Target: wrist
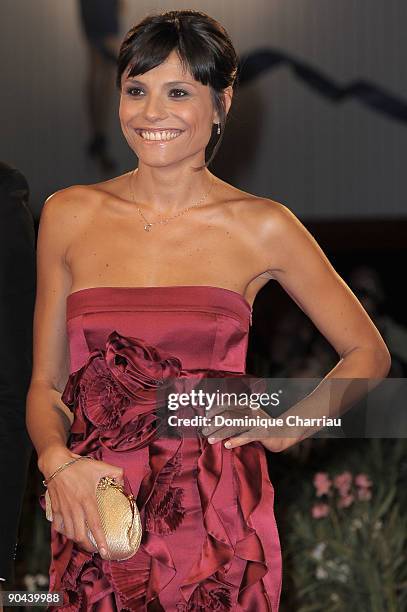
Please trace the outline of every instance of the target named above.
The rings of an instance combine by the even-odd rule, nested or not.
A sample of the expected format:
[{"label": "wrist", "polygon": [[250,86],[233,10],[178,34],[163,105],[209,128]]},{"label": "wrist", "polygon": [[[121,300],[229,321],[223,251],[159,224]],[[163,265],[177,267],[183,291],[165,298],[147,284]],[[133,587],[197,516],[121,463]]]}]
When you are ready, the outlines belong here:
[{"label": "wrist", "polygon": [[264,447],[271,452],[277,453],[282,452],[286,450],[297,443],[297,439],[293,438],[267,437],[269,438],[260,439]]},{"label": "wrist", "polygon": [[62,464],[77,456],[77,455],[73,453],[65,446],[61,444],[49,446],[39,455],[37,463],[38,468],[46,480],[61,464]]}]

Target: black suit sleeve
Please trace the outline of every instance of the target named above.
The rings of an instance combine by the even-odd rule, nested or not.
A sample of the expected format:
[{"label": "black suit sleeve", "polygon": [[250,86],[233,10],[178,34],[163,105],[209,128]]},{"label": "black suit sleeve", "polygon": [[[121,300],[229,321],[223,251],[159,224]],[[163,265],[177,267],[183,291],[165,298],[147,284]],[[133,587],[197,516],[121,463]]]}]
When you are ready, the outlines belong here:
[{"label": "black suit sleeve", "polygon": [[33,218],[27,203],[28,197],[28,187],[25,179],[19,171],[0,163],[0,481],[2,485],[2,502],[0,506],[0,576],[12,582],[14,578],[14,560],[17,543],[18,526],[26,480],[28,466],[32,448],[25,426],[25,401],[32,370],[32,330],[35,293],[35,235]]}]

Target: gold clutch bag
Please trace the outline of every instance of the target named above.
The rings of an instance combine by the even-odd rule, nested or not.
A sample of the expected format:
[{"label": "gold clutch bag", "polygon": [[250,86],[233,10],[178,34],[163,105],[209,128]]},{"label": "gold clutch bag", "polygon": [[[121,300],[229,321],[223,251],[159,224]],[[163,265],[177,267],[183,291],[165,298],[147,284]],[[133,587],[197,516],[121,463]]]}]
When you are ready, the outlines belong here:
[{"label": "gold clutch bag", "polygon": [[[96,491],[97,505],[102,526],[106,539],[109,560],[124,560],[133,556],[139,548],[142,535],[142,526],[139,511],[135,502],[133,495],[126,495],[122,486],[113,478],[105,476],[99,482]],[[46,518],[52,522],[52,509],[48,489],[45,494],[46,512]],[[89,529],[88,536],[93,545],[97,546],[93,535]]]}]

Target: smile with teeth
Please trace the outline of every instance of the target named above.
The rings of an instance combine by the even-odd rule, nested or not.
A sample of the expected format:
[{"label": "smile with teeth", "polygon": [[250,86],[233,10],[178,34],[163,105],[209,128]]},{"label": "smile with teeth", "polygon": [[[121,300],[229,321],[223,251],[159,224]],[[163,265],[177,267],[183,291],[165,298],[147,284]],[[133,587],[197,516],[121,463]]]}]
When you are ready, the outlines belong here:
[{"label": "smile with teeth", "polygon": [[153,132],[141,130],[136,130],[137,134],[145,140],[156,141],[167,141],[172,140],[178,137],[182,132],[182,130],[171,130],[167,131]]}]

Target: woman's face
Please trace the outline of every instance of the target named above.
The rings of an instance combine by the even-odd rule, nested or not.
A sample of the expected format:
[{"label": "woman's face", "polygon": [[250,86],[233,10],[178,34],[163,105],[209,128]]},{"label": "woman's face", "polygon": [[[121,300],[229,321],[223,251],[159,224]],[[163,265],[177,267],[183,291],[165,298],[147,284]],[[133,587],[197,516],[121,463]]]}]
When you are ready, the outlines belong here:
[{"label": "woman's face", "polygon": [[[195,80],[189,72],[183,72],[177,53],[173,50],[164,63],[145,73],[132,78],[123,74],[119,113],[120,121],[123,133],[129,145],[143,164],[154,166],[166,166],[190,157],[199,163],[204,163],[205,148],[210,140],[213,123],[219,120],[213,105],[209,86],[205,86]],[[232,87],[225,89],[226,110],[229,110],[232,94]]]}]

